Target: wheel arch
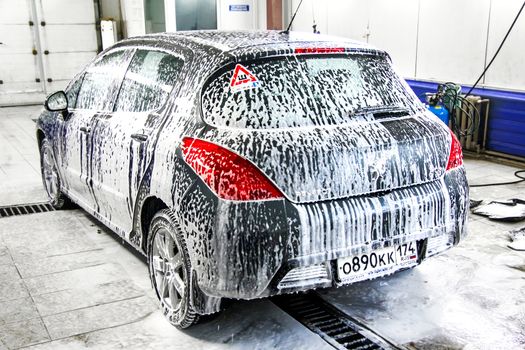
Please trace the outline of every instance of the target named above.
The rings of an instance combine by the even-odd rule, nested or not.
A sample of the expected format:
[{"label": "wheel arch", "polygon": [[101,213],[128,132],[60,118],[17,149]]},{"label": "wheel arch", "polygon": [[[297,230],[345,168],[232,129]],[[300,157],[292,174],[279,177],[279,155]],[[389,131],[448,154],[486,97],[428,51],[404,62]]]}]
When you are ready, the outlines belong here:
[{"label": "wheel arch", "polygon": [[147,243],[149,227],[152,220],[156,213],[161,210],[169,208],[167,204],[161,199],[155,196],[150,196],[145,198],[140,207],[139,215],[137,215],[136,220],[135,227],[140,229],[140,233],[141,241],[140,247],[147,255]]},{"label": "wheel arch", "polygon": [[[163,209],[169,209],[175,211],[178,207],[187,190],[191,187],[198,177],[192,174],[191,168],[179,157],[173,158],[173,166],[167,167],[161,165],[154,171],[155,162],[152,160],[147,170],[142,177],[138,191],[135,197],[133,213],[132,231],[130,233],[129,241],[138,249],[147,255],[147,243],[149,227],[154,215],[159,211]],[[166,181],[166,179],[177,179],[177,181]]]}]

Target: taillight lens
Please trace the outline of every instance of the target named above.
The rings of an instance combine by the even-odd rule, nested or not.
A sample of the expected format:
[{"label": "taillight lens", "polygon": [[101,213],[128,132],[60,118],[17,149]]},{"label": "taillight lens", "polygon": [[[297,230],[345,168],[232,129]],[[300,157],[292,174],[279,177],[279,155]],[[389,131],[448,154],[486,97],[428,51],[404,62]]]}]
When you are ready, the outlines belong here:
[{"label": "taillight lens", "polygon": [[222,199],[243,201],[254,200],[261,200],[283,198],[282,194],[252,163],[236,154],[218,145],[202,140],[187,137],[183,139],[182,146],[182,152],[185,160],[197,173],[214,192]]},{"label": "taillight lens", "polygon": [[452,139],[450,153],[448,162],[446,170],[450,170],[460,166],[463,164],[463,157],[461,145],[459,141],[455,135],[452,131],[450,131]]}]

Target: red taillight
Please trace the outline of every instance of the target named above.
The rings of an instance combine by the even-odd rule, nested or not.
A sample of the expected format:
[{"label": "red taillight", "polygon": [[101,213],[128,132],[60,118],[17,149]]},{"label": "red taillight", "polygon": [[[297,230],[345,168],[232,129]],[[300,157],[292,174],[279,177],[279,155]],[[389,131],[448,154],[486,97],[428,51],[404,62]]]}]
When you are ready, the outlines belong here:
[{"label": "red taillight", "polygon": [[223,199],[244,201],[251,200],[260,200],[282,198],[282,194],[252,163],[236,154],[218,145],[202,140],[185,137],[182,143],[182,150],[185,161],[190,165],[205,182],[219,197]]},{"label": "red taillight", "polygon": [[450,153],[448,162],[446,170],[450,170],[460,166],[463,164],[463,158],[461,145],[459,141],[455,135],[452,131],[450,131],[452,139]]},{"label": "red taillight", "polygon": [[345,52],[345,48],[335,47],[320,47],[318,48],[314,47],[312,48],[296,48],[294,52],[297,54],[319,53],[341,53]]}]

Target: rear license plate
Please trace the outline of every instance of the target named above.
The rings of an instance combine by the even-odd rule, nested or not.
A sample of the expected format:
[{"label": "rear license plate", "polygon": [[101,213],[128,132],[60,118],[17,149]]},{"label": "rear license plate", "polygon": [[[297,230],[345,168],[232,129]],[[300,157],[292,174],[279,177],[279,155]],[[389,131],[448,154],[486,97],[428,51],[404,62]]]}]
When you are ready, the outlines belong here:
[{"label": "rear license plate", "polygon": [[400,269],[413,266],[417,264],[418,256],[416,242],[410,242],[408,243],[376,250],[369,253],[343,258],[337,259],[337,269],[339,280],[344,283],[355,282],[383,276],[394,272]]}]

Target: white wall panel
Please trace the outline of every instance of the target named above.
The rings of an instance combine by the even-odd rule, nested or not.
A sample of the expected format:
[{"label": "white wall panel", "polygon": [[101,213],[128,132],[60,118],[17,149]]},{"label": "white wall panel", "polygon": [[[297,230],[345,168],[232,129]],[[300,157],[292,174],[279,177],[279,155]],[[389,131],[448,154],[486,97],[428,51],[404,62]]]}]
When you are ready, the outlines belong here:
[{"label": "white wall panel", "polygon": [[[495,61],[485,76],[485,85],[495,87],[525,90],[525,13],[522,14]],[[498,1],[492,0],[491,15],[489,31],[487,57],[487,63],[493,56],[504,37],[514,18],[523,2],[522,0],[512,0]]]},{"label": "white wall panel", "polygon": [[[218,28],[222,30],[253,30],[257,29],[258,15],[257,2],[253,0],[218,0],[217,3]],[[239,6],[243,8],[243,10],[230,10],[230,6],[232,7]]]},{"label": "white wall panel", "polygon": [[130,37],[139,36],[145,34],[145,26],[144,9],[144,5],[143,0],[121,0],[122,15],[124,20],[125,36],[129,38]]},{"label": "white wall panel", "polygon": [[95,54],[91,52],[72,52],[70,53],[51,53],[45,58],[46,68],[46,74],[54,80],[70,80],[78,73],[94,58]]},{"label": "white wall panel", "polygon": [[50,83],[47,83],[48,87],[48,91],[54,92],[55,91],[63,90],[66,88],[70,81],[70,79],[67,79],[63,80],[54,80]]},{"label": "white wall panel", "polygon": [[[257,29],[262,30],[268,29],[267,28],[266,18],[267,14],[266,0],[217,0],[217,8],[218,30],[240,30],[244,29],[253,30]],[[249,5],[249,11],[229,11],[229,5]]]},{"label": "white wall panel", "polygon": [[257,16],[257,29],[264,30],[268,29],[267,28],[267,5],[266,0],[256,0]]},{"label": "white wall panel", "polygon": [[[39,66],[39,57],[29,53],[13,53],[15,54],[6,53],[2,54],[0,48],[0,80],[2,80],[2,84],[0,84],[0,106],[22,103],[27,103],[42,102],[45,93],[44,83],[38,68]],[[39,83],[35,80],[39,78]]]},{"label": "white wall panel", "polygon": [[25,0],[2,0],[0,3],[0,23],[5,24],[27,24],[31,18],[30,17],[29,9],[28,4]]},{"label": "white wall panel", "polygon": [[44,85],[33,82],[15,82],[17,83],[0,84],[0,106],[6,106],[28,104],[42,103],[44,101],[45,95],[41,86]]},{"label": "white wall panel", "polygon": [[444,81],[453,81],[464,84],[472,84],[478,77],[484,66],[490,0],[421,0],[420,5],[419,34],[417,60],[417,78]]},{"label": "white wall panel", "polygon": [[[309,32],[313,31],[312,25],[314,16],[317,25],[317,29],[323,34],[327,34],[328,27],[327,26],[327,15],[333,1],[304,0],[292,25],[292,30],[296,31]],[[291,0],[291,14],[292,16],[301,0]],[[286,25],[287,25],[289,21],[285,19]]]},{"label": "white wall panel", "polygon": [[357,41],[366,42],[368,41],[368,30],[370,10],[370,1],[366,0],[330,0],[325,3],[328,7],[328,11],[327,26],[328,30],[326,34],[341,36],[353,39]]},{"label": "white wall panel", "polygon": [[95,25],[91,24],[92,25],[47,25],[43,32],[42,49],[52,52],[70,52],[81,51],[79,52],[89,51],[96,52],[97,48],[97,39]]},{"label": "white wall panel", "polygon": [[14,25],[10,24],[6,25],[0,23],[0,42],[2,42],[2,45],[0,45],[0,56],[4,53],[31,53],[33,46],[34,40],[32,31],[30,26],[26,24],[22,25]]},{"label": "white wall panel", "polygon": [[[30,52],[26,54],[11,54],[1,55],[2,72],[1,73],[0,78],[5,83],[3,84],[19,82],[29,82],[33,85],[35,82],[35,78],[40,77],[40,75],[37,71],[37,56],[32,55]],[[38,87],[38,84],[34,85]]]},{"label": "white wall panel", "polygon": [[417,35],[418,20],[419,0],[372,0],[366,2],[370,4],[369,27],[370,34],[369,39],[369,43],[379,48],[387,51],[390,55],[399,73],[406,78],[411,78],[415,77]]},{"label": "white wall panel", "polygon": [[40,0],[42,8],[42,13],[41,20],[44,20],[48,24],[94,24],[95,20],[95,15],[94,11],[95,7],[93,0]]},{"label": "white wall panel", "polygon": [[175,32],[177,27],[176,26],[176,7],[175,0],[164,0],[165,18],[165,22],[166,32]]}]

